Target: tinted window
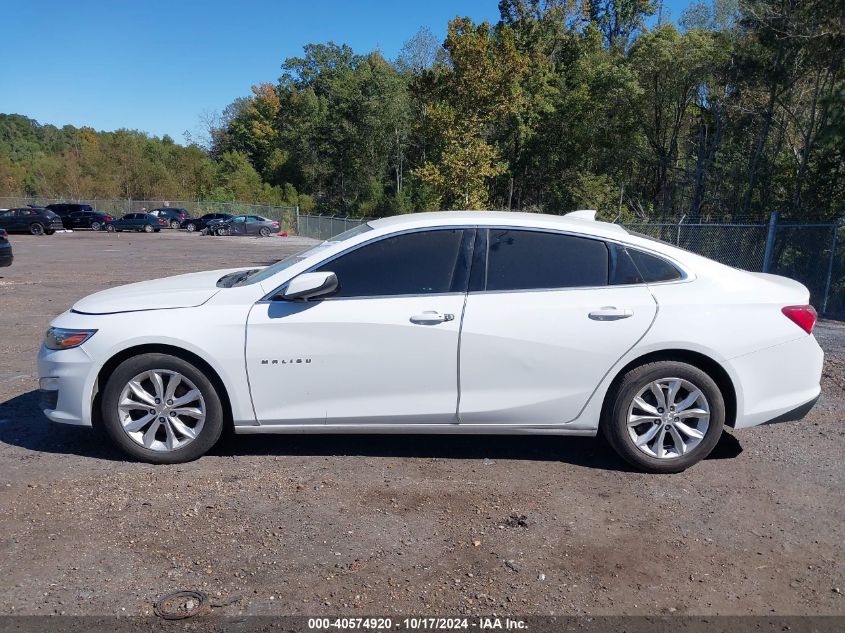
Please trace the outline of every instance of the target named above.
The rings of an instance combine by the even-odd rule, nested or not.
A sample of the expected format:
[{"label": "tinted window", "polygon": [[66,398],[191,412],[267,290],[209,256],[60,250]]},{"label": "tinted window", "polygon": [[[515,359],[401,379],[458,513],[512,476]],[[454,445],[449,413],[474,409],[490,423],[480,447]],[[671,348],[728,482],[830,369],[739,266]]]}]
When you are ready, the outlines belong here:
[{"label": "tinted window", "polygon": [[608,280],[608,249],[602,241],[559,234],[509,229],[491,229],[489,233],[488,260],[486,290],[507,290],[604,286]]},{"label": "tinted window", "polygon": [[[462,228],[411,233],[383,239],[363,246],[323,265],[316,270],[335,272],[340,286],[335,296],[348,297],[426,294],[452,292],[454,278],[457,284],[463,285],[467,263],[461,255]],[[454,291],[464,291],[462,286]]]},{"label": "tinted window", "polygon": [[681,273],[675,266],[663,259],[634,249],[627,249],[627,250],[645,282],[650,283],[675,280],[681,278]]},{"label": "tinted window", "polygon": [[626,248],[620,245],[609,243],[608,246],[610,260],[609,283],[612,285],[621,285],[642,284],[643,280],[637,268],[634,264]]}]

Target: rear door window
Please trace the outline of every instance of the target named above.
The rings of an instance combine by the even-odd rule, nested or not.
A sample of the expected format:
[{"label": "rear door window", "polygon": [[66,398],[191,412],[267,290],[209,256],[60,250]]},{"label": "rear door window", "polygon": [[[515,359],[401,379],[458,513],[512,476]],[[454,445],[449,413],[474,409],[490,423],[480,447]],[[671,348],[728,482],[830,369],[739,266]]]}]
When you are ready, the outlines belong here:
[{"label": "rear door window", "polygon": [[603,241],[549,232],[514,229],[489,229],[485,289],[491,291],[549,289],[606,286],[608,282],[608,249]]}]

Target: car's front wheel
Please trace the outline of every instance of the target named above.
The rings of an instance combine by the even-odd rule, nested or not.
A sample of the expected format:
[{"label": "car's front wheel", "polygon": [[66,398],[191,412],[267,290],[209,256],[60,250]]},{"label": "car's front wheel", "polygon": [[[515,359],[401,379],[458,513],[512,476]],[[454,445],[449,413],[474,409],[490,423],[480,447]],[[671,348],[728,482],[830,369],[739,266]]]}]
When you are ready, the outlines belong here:
[{"label": "car's front wheel", "polygon": [[112,233],[113,233],[117,230],[116,229],[113,225],[109,224],[107,224],[105,228],[107,232]]},{"label": "car's front wheel", "polygon": [[127,359],[118,366],[107,381],[102,398],[102,413],[103,425],[108,435],[123,451],[140,460],[152,463],[167,464],[187,462],[202,456],[219,440],[223,427],[223,409],[215,388],[205,374],[192,364],[180,358],[164,354],[149,353]]},{"label": "car's front wheel", "polygon": [[185,229],[189,232],[194,232],[196,229],[196,224],[192,222],[190,222],[186,224]]},{"label": "car's front wheel", "polygon": [[713,450],[722,433],[725,420],[725,407],[724,398],[716,382],[706,373],[693,365],[676,361],[658,361],[639,366],[626,373],[611,397],[601,422],[602,431],[613,448],[627,461],[640,470],[657,473],[674,473],[682,471],[703,459]]}]

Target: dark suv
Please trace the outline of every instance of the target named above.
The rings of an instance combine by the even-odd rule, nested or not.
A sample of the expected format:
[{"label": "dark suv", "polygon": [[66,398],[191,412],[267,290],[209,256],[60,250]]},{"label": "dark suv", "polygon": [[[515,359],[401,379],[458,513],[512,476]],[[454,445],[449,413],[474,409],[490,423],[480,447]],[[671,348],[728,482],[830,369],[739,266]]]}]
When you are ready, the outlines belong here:
[{"label": "dark suv", "polygon": [[55,231],[64,229],[61,218],[50,210],[34,207],[10,209],[0,212],[0,228],[4,229],[10,233],[15,232],[30,233],[34,235],[52,235]]},{"label": "dark suv", "polygon": [[180,208],[161,207],[150,211],[148,213],[157,217],[167,220],[169,226],[173,229],[180,229],[184,224],[184,222],[190,219],[190,214],[186,209]]}]

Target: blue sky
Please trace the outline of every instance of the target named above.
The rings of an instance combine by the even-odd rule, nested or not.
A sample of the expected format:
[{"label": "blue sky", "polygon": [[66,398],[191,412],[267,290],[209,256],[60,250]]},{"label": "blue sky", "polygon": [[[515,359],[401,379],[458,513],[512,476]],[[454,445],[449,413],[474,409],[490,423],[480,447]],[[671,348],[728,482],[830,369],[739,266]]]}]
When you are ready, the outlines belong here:
[{"label": "blue sky", "polygon": [[[22,114],[43,123],[85,125],[105,130],[127,127],[158,135],[167,134],[182,143],[184,130],[195,130],[202,111],[219,111],[237,97],[247,95],[252,84],[277,80],[283,59],[301,54],[303,44],[330,41],[350,44],[357,53],[379,48],[390,60],[418,29],[427,25],[437,36],[444,36],[448,19],[464,14],[477,21],[498,19],[497,0],[311,0],[244,0],[240,2],[217,0],[100,0],[34,0],[30,2],[2,0],[3,42],[0,48],[0,112]],[[663,0],[671,19],[677,19],[690,0]]]}]

